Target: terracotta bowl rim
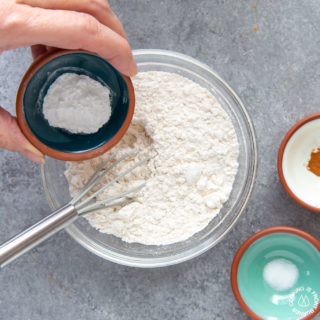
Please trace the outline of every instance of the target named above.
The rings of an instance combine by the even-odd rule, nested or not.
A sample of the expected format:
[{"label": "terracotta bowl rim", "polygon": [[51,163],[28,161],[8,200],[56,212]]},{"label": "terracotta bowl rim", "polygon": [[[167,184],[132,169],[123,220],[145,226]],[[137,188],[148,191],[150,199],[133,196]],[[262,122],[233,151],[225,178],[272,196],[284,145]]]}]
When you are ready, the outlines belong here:
[{"label": "terracotta bowl rim", "polygon": [[[299,236],[307,241],[315,247],[320,253],[320,242],[314,237],[308,233],[301,230],[293,227],[283,226],[277,226],[273,227],[267,228],[258,232],[251,236],[244,242],[242,244],[238,250],[234,258],[231,269],[231,284],[234,295],[241,308],[243,309],[245,313],[255,320],[264,320],[250,309],[250,307],[246,304],[241,295],[238,285],[237,277],[239,265],[243,255],[250,246],[259,239],[271,234],[278,233],[289,233],[294,235]],[[310,314],[299,320],[307,320],[311,319],[315,316],[320,312],[320,303],[319,301],[317,308]]]},{"label": "terracotta bowl rim", "polygon": [[46,155],[59,160],[70,161],[78,161],[91,159],[101,155],[116,145],[121,139],[129,127],[134,113],[135,101],[134,88],[130,78],[122,74],[121,74],[125,81],[128,88],[129,100],[128,113],[119,131],[107,142],[101,146],[91,150],[83,152],[72,153],[56,150],[46,145],[40,141],[38,139],[32,132],[27,123],[24,112],[23,103],[23,99],[28,83],[36,72],[44,65],[50,61],[58,57],[69,54],[78,53],[86,53],[104,59],[94,53],[82,50],[56,50],[40,57],[33,62],[28,69],[22,79],[19,86],[16,99],[16,112],[18,124],[22,132],[29,142],[35,146],[39,150]]},{"label": "terracotta bowl rim", "polygon": [[292,199],[302,206],[312,211],[319,212],[320,212],[320,208],[315,207],[310,205],[299,198],[295,195],[288,185],[284,177],[282,165],[283,157],[284,152],[287,144],[290,140],[294,133],[304,125],[311,121],[318,119],[320,119],[320,112],[318,112],[305,117],[292,126],[288,132],[287,132],[282,141],[280,145],[278,153],[277,166],[279,178],[281,183],[283,187]]}]

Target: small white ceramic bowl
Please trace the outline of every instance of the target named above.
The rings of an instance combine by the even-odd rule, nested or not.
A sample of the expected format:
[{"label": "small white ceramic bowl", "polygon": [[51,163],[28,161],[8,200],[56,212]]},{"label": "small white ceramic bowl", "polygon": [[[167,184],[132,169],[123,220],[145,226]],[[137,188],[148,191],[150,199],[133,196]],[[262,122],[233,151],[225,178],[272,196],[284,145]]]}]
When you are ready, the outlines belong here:
[{"label": "small white ceramic bowl", "polygon": [[281,144],[278,155],[278,171],[281,183],[290,196],[299,204],[313,211],[320,212],[320,177],[311,172],[307,167],[312,151],[317,150],[320,146],[320,113],[315,113],[299,121],[288,131]]}]

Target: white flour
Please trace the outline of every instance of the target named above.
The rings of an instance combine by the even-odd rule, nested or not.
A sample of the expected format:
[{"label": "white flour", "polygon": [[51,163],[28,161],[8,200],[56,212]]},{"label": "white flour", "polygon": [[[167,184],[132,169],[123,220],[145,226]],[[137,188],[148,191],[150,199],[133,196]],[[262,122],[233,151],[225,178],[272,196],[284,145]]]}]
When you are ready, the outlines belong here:
[{"label": "white flour", "polygon": [[65,129],[72,133],[84,133],[88,134],[97,132],[109,119],[111,114],[110,95],[110,90],[99,82],[85,75],[80,75],[73,73],[64,73],[56,79],[50,87],[44,99],[43,106],[43,112],[45,117],[51,126]]},{"label": "white flour", "polygon": [[[137,242],[149,245],[163,245],[185,240],[208,225],[212,218],[218,214],[223,204],[229,197],[238,167],[238,159],[239,147],[235,131],[231,121],[226,113],[220,106],[215,98],[205,89],[190,80],[176,74],[160,72],[139,73],[133,80],[136,98],[136,108],[131,126],[121,141],[111,152],[120,150],[119,155],[132,149],[141,150],[141,154],[132,158],[106,178],[108,182],[120,172],[148,154],[154,156],[145,167],[136,169],[127,179],[123,179],[107,193],[103,194],[101,198],[121,192],[148,179],[148,185],[136,194],[136,201],[120,208],[92,213],[86,216],[92,226],[105,233],[113,234],[128,242]],[[109,152],[102,157],[88,161],[67,163],[66,175],[69,181],[72,196],[81,188],[88,178],[104,159],[110,155]]]}]

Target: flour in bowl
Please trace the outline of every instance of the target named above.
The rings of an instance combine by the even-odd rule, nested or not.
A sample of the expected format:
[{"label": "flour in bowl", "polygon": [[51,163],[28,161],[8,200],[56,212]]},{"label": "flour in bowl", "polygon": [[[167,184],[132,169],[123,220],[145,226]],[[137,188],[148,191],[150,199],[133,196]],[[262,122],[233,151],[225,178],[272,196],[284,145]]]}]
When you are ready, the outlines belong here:
[{"label": "flour in bowl", "polygon": [[82,162],[67,162],[65,174],[68,180],[71,195],[75,195],[101,163],[112,153],[118,151],[117,158],[130,150],[141,150],[138,155],[131,158],[113,171],[104,179],[103,184],[113,179],[121,172],[147,155],[151,155],[152,159],[143,167],[139,167],[127,177],[99,196],[99,200],[124,191],[147,180],[147,185],[137,193],[135,201],[123,207],[91,213],[86,216],[91,225],[102,232],[114,235],[127,242],[136,242],[148,245],[164,245],[185,240],[201,230],[216,216],[229,197],[238,168],[239,147],[235,130],[229,117],[209,91],[190,80],[177,74],[161,72],[143,72],[132,78],[135,90],[136,102],[135,113],[130,127],[118,145],[102,157]]},{"label": "flour in bowl", "polygon": [[72,133],[82,133],[89,134],[97,132],[109,120],[111,113],[110,91],[108,87],[104,86],[99,82],[85,75],[79,75],[75,73],[64,73],[53,82],[49,88],[43,103],[43,114],[51,126],[55,127],[62,128]]}]

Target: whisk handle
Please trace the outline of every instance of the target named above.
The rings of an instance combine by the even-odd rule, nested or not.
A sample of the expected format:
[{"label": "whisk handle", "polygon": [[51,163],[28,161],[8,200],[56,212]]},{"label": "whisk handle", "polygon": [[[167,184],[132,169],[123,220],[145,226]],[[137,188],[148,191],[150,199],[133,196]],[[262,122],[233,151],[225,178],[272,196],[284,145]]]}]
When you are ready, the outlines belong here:
[{"label": "whisk handle", "polygon": [[28,251],[49,237],[63,228],[68,224],[75,220],[79,216],[74,206],[69,204],[59,209],[24,231],[14,237],[0,246],[0,269],[7,264],[24,253]]}]

